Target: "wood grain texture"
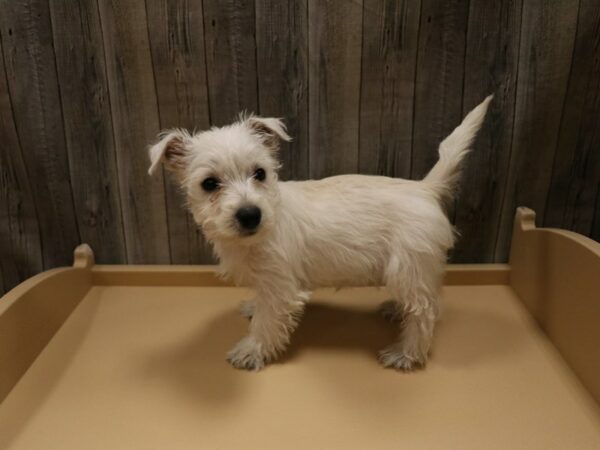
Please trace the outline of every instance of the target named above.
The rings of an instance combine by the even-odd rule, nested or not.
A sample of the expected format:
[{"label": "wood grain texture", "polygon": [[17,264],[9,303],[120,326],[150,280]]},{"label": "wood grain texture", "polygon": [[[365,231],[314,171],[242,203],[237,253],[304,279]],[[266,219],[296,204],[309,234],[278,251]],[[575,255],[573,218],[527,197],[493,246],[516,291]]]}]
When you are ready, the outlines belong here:
[{"label": "wood grain texture", "polygon": [[107,263],[126,261],[126,254],[116,162],[104,52],[98,7],[95,2],[77,0],[72,2],[50,2],[50,7],[57,68],[63,112],[66,142],[68,152],[76,218],[82,242],[88,243],[94,250],[96,261]]},{"label": "wood grain texture", "polygon": [[422,179],[438,160],[438,145],[462,120],[462,97],[465,49],[468,14],[468,3],[460,0],[422,0],[419,35],[415,96],[413,137],[411,167],[411,179]]},{"label": "wood grain texture", "polygon": [[437,162],[439,142],[489,93],[496,94],[488,118],[465,164],[461,189],[449,212],[461,235],[451,259],[455,262],[506,262],[516,205],[532,206],[545,226],[566,227],[600,240],[600,11],[597,0],[497,0],[361,0],[357,1],[267,0],[108,0],[61,2],[42,0],[0,0],[0,242],[0,292],[42,269],[71,263],[73,248],[83,239],[91,244],[99,261],[121,263],[213,263],[211,251],[186,211],[183,198],[173,181],[162,176],[148,177],[147,147],[161,129],[177,126],[200,129],[228,123],[242,110],[284,118],[295,141],[281,147],[281,179],[305,179],[357,172],[420,179]]},{"label": "wood grain texture", "polygon": [[359,171],[363,173],[408,178],[410,174],[413,120],[413,110],[420,11],[420,1],[365,0],[363,10],[363,22],[360,100],[360,136]]},{"label": "wood grain texture", "polygon": [[593,239],[600,242],[600,192],[597,196],[595,206],[595,213],[591,231],[590,236]]},{"label": "wood grain texture", "polygon": [[208,88],[210,104],[211,124],[219,126],[232,122],[243,109],[249,112],[258,112],[255,24],[255,5],[254,0],[203,0],[206,58],[208,78]]},{"label": "wood grain texture", "polygon": [[600,8],[597,1],[589,0],[581,0],[578,18],[576,38],[567,91],[565,98],[550,187],[546,204],[544,226],[566,228],[587,235],[591,235],[595,213],[597,214],[596,199],[600,192]]},{"label": "wood grain texture", "polygon": [[358,169],[360,87],[362,32],[362,1],[344,2],[328,0],[317,2],[309,2],[309,112],[310,177],[317,178],[346,173],[356,173]]},{"label": "wood grain texture", "polygon": [[[190,130],[206,130],[210,124],[204,42],[204,31],[202,3],[188,0],[167,1],[167,0],[147,2],[148,33],[150,41],[160,120],[160,128],[164,129],[180,127]],[[211,250],[185,207],[183,195],[173,179],[165,180],[171,262],[177,264],[193,264],[214,262]]]},{"label": "wood grain texture", "polygon": [[71,263],[73,249],[80,241],[73,203],[68,157],[65,142],[61,105],[56,70],[50,18],[47,2],[42,0],[27,0],[11,1],[3,0],[0,4],[0,27],[8,89],[12,103],[12,110],[28,178],[35,201],[41,239],[44,269]]},{"label": "wood grain texture", "polygon": [[[2,46],[0,45],[0,294],[9,290],[25,279],[43,270],[43,261],[39,227],[35,205],[28,175],[22,155],[22,149],[13,119],[13,110],[7,84]],[[3,39],[0,34],[0,43]]]},{"label": "wood grain texture", "polygon": [[462,176],[463,184],[455,205],[455,223],[460,235],[453,253],[453,261],[460,263],[493,262],[500,212],[498,205],[502,203],[508,170],[514,120],[514,105],[516,92],[519,40],[522,4],[521,0],[506,0],[491,2],[484,0],[471,0],[470,5],[465,60],[463,106],[462,111],[463,116],[490,94],[495,94],[487,117],[474,145],[474,149],[466,159]]},{"label": "wood grain texture", "polygon": [[114,0],[98,2],[103,34],[116,151],[128,263],[170,263],[169,240],[163,178],[160,173],[150,178],[147,173],[149,163],[146,147],[153,140],[160,129],[144,1],[140,0],[124,2]]},{"label": "wood grain texture", "polygon": [[495,253],[496,260],[507,260],[514,214],[516,206],[526,206],[536,211],[539,217],[544,217],[547,192],[550,184],[552,168],[574,45],[579,0],[573,0],[549,3],[541,0],[523,2],[518,74],[515,111],[515,123],[508,178],[503,202]]},{"label": "wood grain texture", "polygon": [[257,65],[259,101],[259,111],[262,116],[279,117],[283,118],[288,126],[288,132],[293,138],[292,142],[281,145],[280,158],[282,165],[279,175],[281,179],[306,179],[308,175],[308,19],[308,0],[294,0],[287,2],[272,0],[256,0],[256,19]]}]

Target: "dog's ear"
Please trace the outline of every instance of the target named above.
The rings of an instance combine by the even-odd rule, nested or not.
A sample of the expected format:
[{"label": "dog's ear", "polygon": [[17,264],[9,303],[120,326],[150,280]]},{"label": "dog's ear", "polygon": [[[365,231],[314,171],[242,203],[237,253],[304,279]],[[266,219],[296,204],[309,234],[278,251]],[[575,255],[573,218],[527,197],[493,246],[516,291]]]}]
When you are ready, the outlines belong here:
[{"label": "dog's ear", "polygon": [[168,170],[175,172],[180,171],[185,165],[185,160],[189,150],[189,141],[191,138],[187,131],[179,129],[171,129],[163,132],[159,134],[157,142],[149,147],[149,153],[151,164],[148,171],[149,175],[153,175],[158,169],[162,162]]},{"label": "dog's ear", "polygon": [[246,123],[254,133],[256,133],[263,141],[267,147],[274,151],[278,151],[281,140],[287,141],[287,142],[291,141],[291,137],[287,134],[285,125],[281,119],[275,118],[266,118],[251,116],[246,119]]}]

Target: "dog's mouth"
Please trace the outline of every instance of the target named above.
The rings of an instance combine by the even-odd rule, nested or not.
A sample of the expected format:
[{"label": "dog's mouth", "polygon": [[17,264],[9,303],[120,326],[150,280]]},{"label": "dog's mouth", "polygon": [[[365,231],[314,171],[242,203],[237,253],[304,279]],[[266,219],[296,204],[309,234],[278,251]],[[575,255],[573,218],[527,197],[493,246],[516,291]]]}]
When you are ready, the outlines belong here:
[{"label": "dog's mouth", "polygon": [[240,230],[239,233],[241,237],[249,237],[253,236],[257,234],[259,230],[258,229],[254,229],[252,230]]}]

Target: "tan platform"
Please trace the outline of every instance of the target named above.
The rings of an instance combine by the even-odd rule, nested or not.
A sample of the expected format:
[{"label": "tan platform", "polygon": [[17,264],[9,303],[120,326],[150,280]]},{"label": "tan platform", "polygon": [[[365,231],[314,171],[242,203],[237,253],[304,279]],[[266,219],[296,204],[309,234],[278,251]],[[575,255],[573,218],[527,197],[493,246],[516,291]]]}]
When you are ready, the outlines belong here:
[{"label": "tan platform", "polygon": [[383,369],[376,360],[376,352],[394,339],[395,328],[377,315],[377,305],[387,297],[384,289],[363,288],[317,291],[284,359],[257,373],[237,371],[224,362],[224,353],[245,333],[246,321],[237,312],[238,301],[250,296],[250,290],[230,287],[216,279],[212,267],[122,266],[94,265],[90,248],[78,247],[74,267],[48,271],[22,283],[0,301],[0,449],[51,450],[132,449],[600,449],[600,244],[571,232],[535,228],[533,212],[521,208],[517,215],[510,265],[449,266],[444,292],[444,316],[437,329],[432,357],[426,369],[408,374]]}]

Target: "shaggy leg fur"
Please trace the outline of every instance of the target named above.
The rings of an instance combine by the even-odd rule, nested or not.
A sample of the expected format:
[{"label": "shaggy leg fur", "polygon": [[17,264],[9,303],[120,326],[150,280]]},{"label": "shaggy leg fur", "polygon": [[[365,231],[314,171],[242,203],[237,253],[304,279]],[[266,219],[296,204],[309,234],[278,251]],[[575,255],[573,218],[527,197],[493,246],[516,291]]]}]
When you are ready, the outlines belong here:
[{"label": "shaggy leg fur", "polygon": [[240,303],[239,309],[240,313],[244,318],[251,319],[254,314],[255,304],[255,300],[245,300]]},{"label": "shaggy leg fur", "polygon": [[239,342],[228,354],[227,360],[236,368],[250,370],[261,370],[265,364],[273,359],[285,350],[290,340],[291,333],[293,332],[304,309],[305,301],[300,294],[292,299],[286,300],[263,293],[254,303],[248,335]]},{"label": "shaggy leg fur", "polygon": [[428,309],[420,313],[407,313],[401,323],[401,330],[399,340],[391,345],[382,350],[379,354],[380,360],[385,367],[391,367],[402,370],[410,370],[417,367],[423,366],[426,362],[432,339],[435,320],[435,314],[432,309]]},{"label": "shaggy leg fur", "polygon": [[402,308],[401,304],[397,301],[392,299],[385,301],[381,304],[379,308],[379,312],[384,319],[391,322],[400,321],[402,320]]},{"label": "shaggy leg fur", "polygon": [[422,366],[426,363],[432,340],[434,327],[438,312],[438,291],[444,264],[444,257],[441,251],[437,253],[415,253],[409,252],[396,254],[390,262],[388,268],[387,288],[393,295],[395,300],[383,304],[383,315],[395,320],[400,319],[400,333],[397,341],[379,352],[380,362],[386,367],[391,367],[402,370],[410,370],[416,367]]}]

